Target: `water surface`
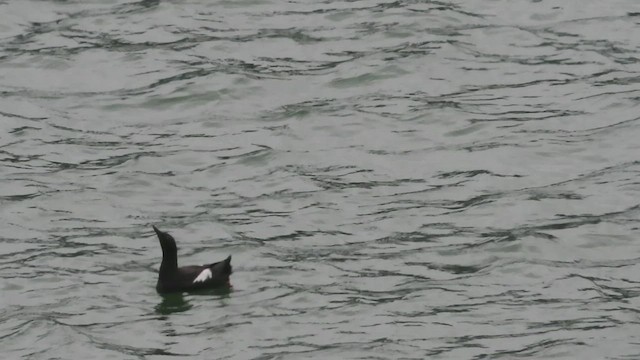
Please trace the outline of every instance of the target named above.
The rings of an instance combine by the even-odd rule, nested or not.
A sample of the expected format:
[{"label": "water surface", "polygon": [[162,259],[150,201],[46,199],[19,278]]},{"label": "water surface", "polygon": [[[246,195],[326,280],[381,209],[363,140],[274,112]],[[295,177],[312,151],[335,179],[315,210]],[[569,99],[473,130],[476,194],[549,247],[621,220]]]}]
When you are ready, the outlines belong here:
[{"label": "water surface", "polygon": [[[639,175],[640,10],[635,1],[306,1],[241,0],[237,1],[57,1],[0,1],[0,347],[6,359],[164,359],[172,356],[182,359],[639,359],[640,355],[638,259]],[[160,297],[154,289],[161,253],[150,224],[172,233],[178,240],[181,264],[207,263],[233,255],[233,292]]]}]

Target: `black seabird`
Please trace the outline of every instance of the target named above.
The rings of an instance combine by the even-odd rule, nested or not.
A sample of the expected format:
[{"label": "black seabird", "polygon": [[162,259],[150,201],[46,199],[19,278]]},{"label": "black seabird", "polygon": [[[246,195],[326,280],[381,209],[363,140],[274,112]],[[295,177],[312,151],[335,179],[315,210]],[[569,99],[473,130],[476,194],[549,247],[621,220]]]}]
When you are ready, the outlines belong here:
[{"label": "black seabird", "polygon": [[175,240],[170,234],[160,231],[157,227],[153,226],[162,247],[163,256],[156,288],[157,292],[162,294],[178,292],[186,292],[231,286],[229,279],[232,272],[231,259],[229,255],[225,260],[207,265],[178,267],[177,258],[177,248]]}]

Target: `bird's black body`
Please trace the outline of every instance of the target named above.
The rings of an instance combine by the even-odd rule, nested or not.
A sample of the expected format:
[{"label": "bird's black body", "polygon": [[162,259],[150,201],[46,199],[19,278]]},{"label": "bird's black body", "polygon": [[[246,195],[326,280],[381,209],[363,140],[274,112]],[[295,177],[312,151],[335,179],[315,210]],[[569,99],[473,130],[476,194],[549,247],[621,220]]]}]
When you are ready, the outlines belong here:
[{"label": "bird's black body", "polygon": [[230,286],[229,278],[232,272],[231,261],[231,255],[222,261],[202,266],[192,266],[178,267],[177,260],[177,247],[174,238],[169,234],[160,230],[153,226],[161,245],[163,253],[163,257],[159,273],[158,281],[156,287],[157,292],[161,294],[179,292],[185,292],[217,288]]}]

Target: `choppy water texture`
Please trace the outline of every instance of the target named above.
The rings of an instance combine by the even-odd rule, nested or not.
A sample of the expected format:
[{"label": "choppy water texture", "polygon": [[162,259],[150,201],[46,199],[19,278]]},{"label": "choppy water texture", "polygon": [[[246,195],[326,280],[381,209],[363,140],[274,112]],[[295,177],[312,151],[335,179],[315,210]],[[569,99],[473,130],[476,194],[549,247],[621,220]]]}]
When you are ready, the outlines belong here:
[{"label": "choppy water texture", "polygon": [[[640,105],[640,5],[634,1],[282,1],[262,0],[188,1],[64,1],[0,0],[0,347],[4,359],[305,359],[640,359],[640,231]],[[178,238],[182,265],[206,263],[234,255],[234,292],[161,298],[154,289],[161,254],[151,223]]]}]

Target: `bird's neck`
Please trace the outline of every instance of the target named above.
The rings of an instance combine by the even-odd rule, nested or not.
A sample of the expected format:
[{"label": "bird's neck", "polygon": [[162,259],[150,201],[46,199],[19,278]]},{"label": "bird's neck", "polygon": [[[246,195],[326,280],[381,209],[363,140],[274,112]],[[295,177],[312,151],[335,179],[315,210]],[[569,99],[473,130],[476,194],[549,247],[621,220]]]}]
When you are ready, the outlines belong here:
[{"label": "bird's neck", "polygon": [[166,252],[163,248],[163,257],[162,262],[160,268],[160,272],[163,273],[167,273],[175,271],[177,268],[177,255],[175,252],[167,251]]}]

